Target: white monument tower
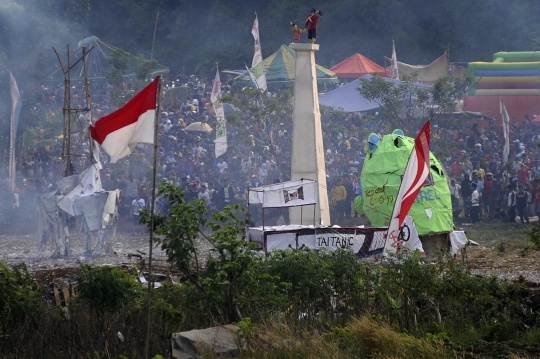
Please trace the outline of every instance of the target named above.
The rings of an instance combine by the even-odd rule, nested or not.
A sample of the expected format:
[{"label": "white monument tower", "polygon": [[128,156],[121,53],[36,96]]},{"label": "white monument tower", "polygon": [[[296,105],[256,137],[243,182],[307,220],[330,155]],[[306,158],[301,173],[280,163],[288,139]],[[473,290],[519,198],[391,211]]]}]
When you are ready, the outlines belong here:
[{"label": "white monument tower", "polygon": [[309,207],[290,207],[290,224],[301,224],[330,225],[330,212],[328,200],[324,152],[318,96],[315,56],[315,51],[319,50],[319,44],[293,43],[289,45],[296,53],[294,93],[293,128],[292,153],[291,181],[303,178],[317,181],[318,195],[318,202],[314,211]]}]

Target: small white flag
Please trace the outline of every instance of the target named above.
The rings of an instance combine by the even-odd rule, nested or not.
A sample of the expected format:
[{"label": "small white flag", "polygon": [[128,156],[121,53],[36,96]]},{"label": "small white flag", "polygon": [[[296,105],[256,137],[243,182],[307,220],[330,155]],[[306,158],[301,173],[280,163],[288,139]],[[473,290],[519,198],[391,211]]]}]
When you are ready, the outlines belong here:
[{"label": "small white flag", "polygon": [[216,74],[213,85],[211,95],[211,101],[214,105],[221,97],[221,92],[220,94],[221,88],[220,90],[221,86],[219,73],[219,69],[216,69]]},{"label": "small white flag", "polygon": [[394,41],[393,40],[392,55],[391,62],[392,76],[391,74],[392,79],[399,79],[399,74],[398,69],[397,58]]}]

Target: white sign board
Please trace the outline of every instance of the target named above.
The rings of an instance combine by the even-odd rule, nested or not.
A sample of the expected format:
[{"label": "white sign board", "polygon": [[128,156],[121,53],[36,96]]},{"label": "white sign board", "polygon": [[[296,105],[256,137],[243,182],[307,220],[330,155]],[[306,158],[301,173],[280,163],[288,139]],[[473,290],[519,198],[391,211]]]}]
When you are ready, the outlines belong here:
[{"label": "white sign board", "polygon": [[309,205],[313,205],[317,203],[317,198],[316,193],[317,187],[316,181],[303,179],[299,180],[285,182],[254,188],[249,188],[248,204],[262,204],[262,208],[272,208],[291,207]]}]

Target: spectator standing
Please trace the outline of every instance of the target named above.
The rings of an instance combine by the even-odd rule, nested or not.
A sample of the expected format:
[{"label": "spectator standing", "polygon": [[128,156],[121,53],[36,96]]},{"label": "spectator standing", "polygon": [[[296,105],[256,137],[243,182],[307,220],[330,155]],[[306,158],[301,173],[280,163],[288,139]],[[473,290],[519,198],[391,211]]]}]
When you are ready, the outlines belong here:
[{"label": "spectator standing", "polygon": [[522,224],[524,223],[524,218],[528,225],[529,223],[528,210],[527,210],[529,199],[530,201],[530,194],[529,192],[524,190],[524,186],[522,184],[518,184],[518,191],[516,194],[516,206],[519,217]]},{"label": "spectator standing", "polygon": [[508,187],[509,189],[507,197],[508,213],[508,222],[512,222],[511,223],[515,222],[516,216],[516,203],[517,205],[516,196],[515,185],[511,183]]},{"label": "spectator standing", "polygon": [[132,233],[133,234],[135,235],[138,231],[137,230],[139,226],[140,214],[141,210],[145,207],[145,202],[138,193],[137,193],[135,198],[132,200],[131,207],[131,217],[133,218],[133,222]]},{"label": "spectator standing", "polygon": [[342,219],[345,211],[345,205],[347,197],[347,193],[345,188],[342,184],[342,179],[338,178],[335,185],[331,191],[331,204],[334,209],[334,212],[338,220]]},{"label": "spectator standing", "polygon": [[226,171],[228,167],[227,162],[226,163],[222,157],[221,158],[220,156],[219,161],[216,165],[219,169],[219,173],[222,174]]},{"label": "spectator standing", "polygon": [[347,218],[351,218],[351,214],[352,204],[354,200],[355,196],[354,190],[349,176],[345,175],[344,177],[343,175],[343,185],[345,189],[347,194],[344,207],[344,216]]},{"label": "spectator standing", "polygon": [[470,214],[473,225],[474,224],[479,222],[480,205],[479,200],[480,202],[479,192],[478,192],[476,183],[473,182],[471,185],[471,191],[472,189],[471,198],[471,207]]}]

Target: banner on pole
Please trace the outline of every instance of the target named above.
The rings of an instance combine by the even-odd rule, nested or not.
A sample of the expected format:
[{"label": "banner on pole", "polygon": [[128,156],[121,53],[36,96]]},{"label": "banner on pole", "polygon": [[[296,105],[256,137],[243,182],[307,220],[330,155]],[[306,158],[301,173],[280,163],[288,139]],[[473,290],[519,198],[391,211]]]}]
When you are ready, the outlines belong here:
[{"label": "banner on pole", "polygon": [[503,160],[505,164],[508,160],[510,147],[509,137],[509,123],[510,121],[509,116],[504,104],[503,100],[501,98],[500,103],[500,111],[502,115],[503,129],[504,136],[505,138],[505,142],[503,150]]},{"label": "banner on pole", "polygon": [[393,42],[392,53],[391,64],[391,68],[392,72],[391,77],[393,79],[398,79],[399,81],[399,75],[397,58],[394,40]]},{"label": "banner on pole", "polygon": [[16,134],[19,121],[20,111],[22,103],[20,100],[20,93],[16,82],[13,76],[10,71],[10,91],[12,103],[11,114],[10,142],[9,157],[9,188],[12,192],[15,188],[16,167],[15,152],[15,148]]},{"label": "banner on pole", "polygon": [[227,138],[226,123],[224,111],[222,103],[218,102],[214,106],[216,117],[216,131],[215,150],[215,154],[216,158],[224,154],[227,150]]},{"label": "banner on pole", "polygon": [[265,74],[262,54],[260,42],[259,31],[259,27],[257,14],[251,31],[255,41],[255,46],[254,55],[252,63],[252,71],[254,76],[256,80],[258,89],[265,91],[267,90],[267,86]]}]

